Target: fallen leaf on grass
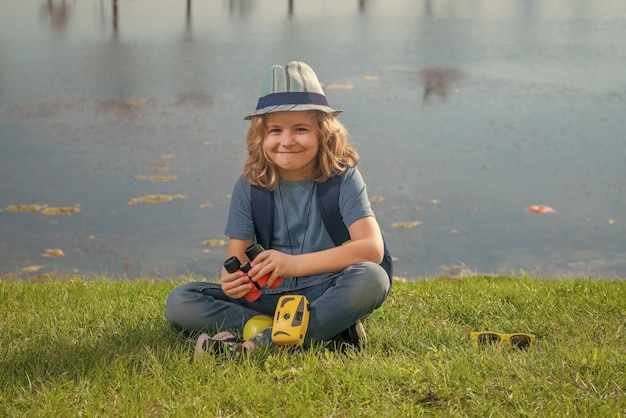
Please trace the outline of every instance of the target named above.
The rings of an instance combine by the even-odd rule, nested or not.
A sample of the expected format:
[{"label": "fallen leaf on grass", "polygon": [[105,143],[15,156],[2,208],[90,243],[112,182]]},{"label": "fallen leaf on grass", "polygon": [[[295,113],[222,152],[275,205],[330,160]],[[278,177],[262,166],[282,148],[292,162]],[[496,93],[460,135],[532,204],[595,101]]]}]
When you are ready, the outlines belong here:
[{"label": "fallen leaf on grass", "polygon": [[393,228],[402,228],[407,229],[411,228],[416,227],[422,224],[422,222],[420,221],[410,221],[408,222],[395,222],[391,224],[392,229]]}]

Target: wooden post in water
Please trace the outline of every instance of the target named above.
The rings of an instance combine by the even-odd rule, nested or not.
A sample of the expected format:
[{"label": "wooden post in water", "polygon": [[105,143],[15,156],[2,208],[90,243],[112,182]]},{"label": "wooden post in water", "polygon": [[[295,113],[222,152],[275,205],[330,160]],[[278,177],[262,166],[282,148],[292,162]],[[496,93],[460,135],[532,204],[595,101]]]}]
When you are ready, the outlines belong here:
[{"label": "wooden post in water", "polygon": [[113,28],[114,36],[117,36],[118,32],[118,13],[117,0],[113,0],[112,4],[113,12]]}]

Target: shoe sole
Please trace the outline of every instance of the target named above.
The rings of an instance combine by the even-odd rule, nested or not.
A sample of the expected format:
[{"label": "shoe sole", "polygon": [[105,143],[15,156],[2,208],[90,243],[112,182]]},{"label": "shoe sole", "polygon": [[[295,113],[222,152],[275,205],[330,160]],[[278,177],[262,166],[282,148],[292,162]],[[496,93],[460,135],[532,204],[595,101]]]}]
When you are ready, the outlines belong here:
[{"label": "shoe sole", "polygon": [[237,337],[236,337],[228,331],[224,331],[217,334],[210,338],[207,333],[203,333],[199,336],[195,346],[194,353],[194,362],[200,360],[207,352],[211,351],[215,352],[220,353],[220,344],[227,343],[234,343],[238,342]]},{"label": "shoe sole", "polygon": [[199,361],[206,353],[205,347],[205,343],[211,338],[206,334],[204,333],[199,336],[195,346],[194,353],[194,358],[193,356],[194,362],[195,362]]},{"label": "shoe sole", "polygon": [[367,337],[364,326],[363,325],[360,319],[355,324],[354,328],[359,340],[358,342],[362,347],[362,345],[367,343]]}]

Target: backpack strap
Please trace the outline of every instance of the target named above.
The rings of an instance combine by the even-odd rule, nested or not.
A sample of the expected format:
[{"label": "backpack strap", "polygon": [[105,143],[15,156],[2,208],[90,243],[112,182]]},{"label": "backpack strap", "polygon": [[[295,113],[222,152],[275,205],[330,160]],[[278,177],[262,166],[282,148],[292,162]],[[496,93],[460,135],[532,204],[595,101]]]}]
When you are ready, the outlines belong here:
[{"label": "backpack strap", "polygon": [[266,249],[269,249],[273,232],[274,214],[274,205],[272,193],[255,185],[251,185],[251,207],[255,233],[256,241]]},{"label": "backpack strap", "polygon": [[[336,175],[330,178],[325,182],[317,184],[317,190],[318,204],[323,221],[332,239],[336,246],[340,246],[350,239],[349,231],[343,222],[339,207],[339,197],[341,182],[344,175]],[[384,252],[383,259],[380,265],[384,268],[388,275],[391,284],[393,280],[393,268],[392,259],[383,235]]]},{"label": "backpack strap", "polygon": [[324,182],[317,184],[317,197],[319,210],[325,226],[336,246],[339,246],[351,239],[348,230],[343,222],[339,207],[339,193],[343,175],[335,175]]}]

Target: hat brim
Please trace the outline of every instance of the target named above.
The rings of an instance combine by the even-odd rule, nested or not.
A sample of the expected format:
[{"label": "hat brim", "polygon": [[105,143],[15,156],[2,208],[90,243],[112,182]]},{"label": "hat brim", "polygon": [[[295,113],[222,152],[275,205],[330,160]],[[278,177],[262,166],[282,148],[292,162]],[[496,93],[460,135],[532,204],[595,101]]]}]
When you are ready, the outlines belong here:
[{"label": "hat brim", "polygon": [[334,109],[330,107],[321,105],[307,104],[289,104],[287,105],[278,105],[266,107],[259,109],[252,113],[244,117],[245,120],[249,120],[256,116],[259,116],[270,113],[286,111],[302,111],[315,110],[320,111],[324,113],[330,113],[335,116],[344,111],[340,109]]}]

